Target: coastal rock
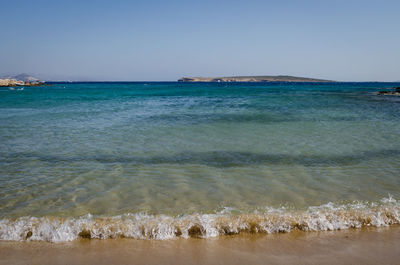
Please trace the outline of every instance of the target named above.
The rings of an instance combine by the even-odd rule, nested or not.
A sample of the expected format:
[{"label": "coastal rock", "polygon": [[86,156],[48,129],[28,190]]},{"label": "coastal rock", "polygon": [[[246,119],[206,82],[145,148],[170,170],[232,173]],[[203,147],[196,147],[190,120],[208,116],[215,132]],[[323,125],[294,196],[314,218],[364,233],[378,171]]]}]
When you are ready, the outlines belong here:
[{"label": "coastal rock", "polygon": [[400,87],[394,87],[392,88],[388,88],[391,90],[383,90],[378,92],[377,95],[391,95],[400,96]]},{"label": "coastal rock", "polygon": [[6,78],[0,79],[0,87],[4,87],[23,86],[39,86],[44,85],[44,82],[32,77],[28,77],[26,81],[22,80],[15,79],[11,78]]},{"label": "coastal rock", "polygon": [[11,86],[21,86],[25,85],[25,82],[20,80],[12,79],[0,79],[0,86],[6,87]]}]

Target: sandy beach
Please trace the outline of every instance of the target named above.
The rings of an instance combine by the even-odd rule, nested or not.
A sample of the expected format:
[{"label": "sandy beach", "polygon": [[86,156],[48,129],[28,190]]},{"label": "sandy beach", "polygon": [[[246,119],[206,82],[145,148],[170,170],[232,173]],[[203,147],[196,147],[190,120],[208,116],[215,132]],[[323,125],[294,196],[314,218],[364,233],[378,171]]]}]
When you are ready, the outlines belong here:
[{"label": "sandy beach", "polygon": [[294,232],[281,234],[261,235],[250,235],[227,236],[211,239],[144,240],[124,239],[94,240],[79,240],[66,243],[24,242],[0,242],[0,264],[140,264],[399,264],[400,258],[400,225],[391,227],[379,228],[353,229],[333,232]]}]

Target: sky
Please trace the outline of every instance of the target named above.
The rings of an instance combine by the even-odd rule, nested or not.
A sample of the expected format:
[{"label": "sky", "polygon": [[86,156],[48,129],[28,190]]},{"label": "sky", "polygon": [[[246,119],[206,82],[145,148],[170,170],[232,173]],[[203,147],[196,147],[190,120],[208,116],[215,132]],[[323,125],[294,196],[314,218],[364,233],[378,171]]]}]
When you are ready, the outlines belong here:
[{"label": "sky", "polygon": [[400,81],[400,1],[369,1],[341,0],[297,1],[293,0],[267,1],[234,1],[203,0],[193,1],[159,1],[155,0],[139,1],[86,1],[0,0],[0,75],[28,73],[46,80],[99,81],[174,81],[183,76],[283,75],[289,75],[319,78],[341,81]]}]

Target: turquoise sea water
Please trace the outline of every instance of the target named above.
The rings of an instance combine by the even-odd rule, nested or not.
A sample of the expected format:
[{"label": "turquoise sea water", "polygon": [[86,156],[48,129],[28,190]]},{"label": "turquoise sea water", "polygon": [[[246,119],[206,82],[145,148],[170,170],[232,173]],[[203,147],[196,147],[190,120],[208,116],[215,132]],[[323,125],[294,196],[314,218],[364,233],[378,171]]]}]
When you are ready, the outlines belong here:
[{"label": "turquoise sea water", "polygon": [[0,89],[0,240],[37,240],[60,241],[71,240],[83,235],[98,238],[105,238],[121,236],[139,238],[167,238],[192,235],[206,237],[245,231],[265,232],[288,231],[292,229],[313,230],[339,229],[367,225],[385,225],[400,222],[400,207],[397,201],[400,196],[400,98],[393,96],[379,96],[374,94],[381,88],[399,86],[393,83],[150,83],[55,83],[47,87],[26,87],[22,90]]}]

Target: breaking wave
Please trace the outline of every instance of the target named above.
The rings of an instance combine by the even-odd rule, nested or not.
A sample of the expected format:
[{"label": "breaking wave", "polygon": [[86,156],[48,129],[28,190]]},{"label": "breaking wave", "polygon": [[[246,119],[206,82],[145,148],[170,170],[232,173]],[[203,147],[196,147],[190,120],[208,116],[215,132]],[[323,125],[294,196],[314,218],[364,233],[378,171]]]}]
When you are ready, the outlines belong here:
[{"label": "breaking wave", "polygon": [[238,214],[228,208],[213,214],[194,214],[177,217],[162,215],[151,215],[140,213],[106,217],[87,215],[76,218],[42,217],[22,217],[15,219],[0,219],[0,240],[20,241],[27,240],[58,242],[70,241],[81,238],[103,239],[114,238],[157,239],[162,240],[180,237],[187,238],[191,237],[206,238],[229,234],[250,233],[268,233],[289,232],[293,230],[310,231],[328,231],[369,226],[379,227],[395,224],[400,224],[400,203],[390,196],[376,203],[366,202],[355,202],[348,204],[338,204],[330,203],[319,206],[310,207],[306,210],[302,211],[284,208],[267,208],[263,211],[258,211],[251,213],[242,213]]}]

